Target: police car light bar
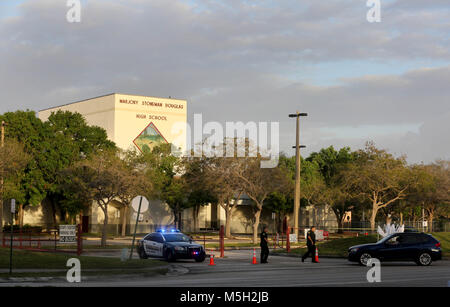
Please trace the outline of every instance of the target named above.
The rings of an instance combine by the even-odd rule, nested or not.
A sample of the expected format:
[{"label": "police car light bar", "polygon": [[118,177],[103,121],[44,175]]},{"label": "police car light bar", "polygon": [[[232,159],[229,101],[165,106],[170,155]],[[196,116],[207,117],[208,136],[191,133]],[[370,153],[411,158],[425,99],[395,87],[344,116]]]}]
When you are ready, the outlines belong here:
[{"label": "police car light bar", "polygon": [[180,230],[172,228],[170,229],[166,229],[162,228],[160,229],[159,229],[155,232],[159,232],[164,233],[170,231],[172,233],[179,233],[180,231]]}]

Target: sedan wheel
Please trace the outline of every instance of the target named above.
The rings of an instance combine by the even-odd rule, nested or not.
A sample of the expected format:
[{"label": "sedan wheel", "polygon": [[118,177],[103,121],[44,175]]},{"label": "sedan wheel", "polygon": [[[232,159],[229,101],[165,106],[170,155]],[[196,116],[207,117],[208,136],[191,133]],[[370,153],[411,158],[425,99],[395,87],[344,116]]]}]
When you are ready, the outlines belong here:
[{"label": "sedan wheel", "polygon": [[417,263],[422,266],[427,266],[431,264],[432,262],[431,256],[430,254],[425,252],[426,253],[422,253],[419,255]]},{"label": "sedan wheel", "polygon": [[364,253],[362,254],[361,255],[359,261],[361,265],[367,266],[368,261],[373,257],[368,253]]}]

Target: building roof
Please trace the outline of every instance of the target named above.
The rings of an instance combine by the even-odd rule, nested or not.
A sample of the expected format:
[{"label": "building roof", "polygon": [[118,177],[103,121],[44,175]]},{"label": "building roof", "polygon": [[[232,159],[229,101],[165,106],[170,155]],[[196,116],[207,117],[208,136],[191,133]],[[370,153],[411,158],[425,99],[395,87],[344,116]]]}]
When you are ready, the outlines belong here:
[{"label": "building roof", "polygon": [[133,96],[142,97],[157,98],[173,100],[183,101],[185,100],[173,98],[169,97],[170,98],[160,97],[148,96],[131,94],[117,93],[109,93],[111,94],[107,94],[90,98],[77,101],[48,108],[39,110],[38,112],[40,112],[58,108],[71,105],[74,104],[80,103],[86,101],[104,97],[115,95]]}]

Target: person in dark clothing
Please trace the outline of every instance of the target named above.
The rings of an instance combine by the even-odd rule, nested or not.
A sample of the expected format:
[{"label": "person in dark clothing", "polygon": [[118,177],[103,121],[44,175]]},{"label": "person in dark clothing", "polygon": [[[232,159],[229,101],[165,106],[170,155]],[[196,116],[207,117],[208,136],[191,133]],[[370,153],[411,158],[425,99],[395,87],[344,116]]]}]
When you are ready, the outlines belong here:
[{"label": "person in dark clothing", "polygon": [[268,244],[269,246],[268,239],[268,235],[267,233],[268,229],[266,226],[263,228],[263,232],[260,234],[260,238],[261,256],[261,263],[268,263],[267,261],[269,254],[269,249]]},{"label": "person in dark clothing", "polygon": [[315,261],[316,244],[316,240],[315,231],[316,229],[313,225],[310,230],[309,232],[308,230],[306,241],[307,239],[307,246],[308,250],[302,257],[302,262],[304,262],[307,257],[310,256],[311,256],[312,260],[313,263],[317,263],[319,262]]}]

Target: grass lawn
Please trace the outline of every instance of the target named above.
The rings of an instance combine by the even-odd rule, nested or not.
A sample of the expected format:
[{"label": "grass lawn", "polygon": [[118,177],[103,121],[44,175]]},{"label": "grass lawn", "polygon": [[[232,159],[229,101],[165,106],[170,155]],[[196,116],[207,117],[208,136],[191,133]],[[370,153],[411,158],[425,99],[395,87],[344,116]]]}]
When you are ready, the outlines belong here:
[{"label": "grass lawn", "polygon": [[450,232],[441,232],[439,233],[432,233],[432,234],[436,239],[440,241],[443,254],[444,257],[450,257]]},{"label": "grass lawn", "polygon": [[[83,251],[96,250],[114,250],[126,248],[130,249],[131,248],[131,244],[109,244],[104,247],[99,246],[101,245],[88,244],[84,243],[86,244],[83,244]],[[67,244],[63,245],[58,245],[57,249],[62,250],[76,251],[77,250],[77,246],[72,244]],[[51,250],[54,248],[54,245],[41,245],[43,249],[44,248]]]},{"label": "grass lawn", "polygon": [[[77,257],[76,254],[68,254],[44,252],[35,252],[23,250],[13,250],[13,269],[54,269],[67,270],[66,263],[69,258],[77,258],[80,260],[82,269],[99,270],[144,269],[148,269],[164,265],[164,264],[156,260],[145,260],[135,259],[123,262],[118,258],[97,257],[83,256]],[[9,269],[10,250],[6,248],[0,248],[0,269]]]}]

